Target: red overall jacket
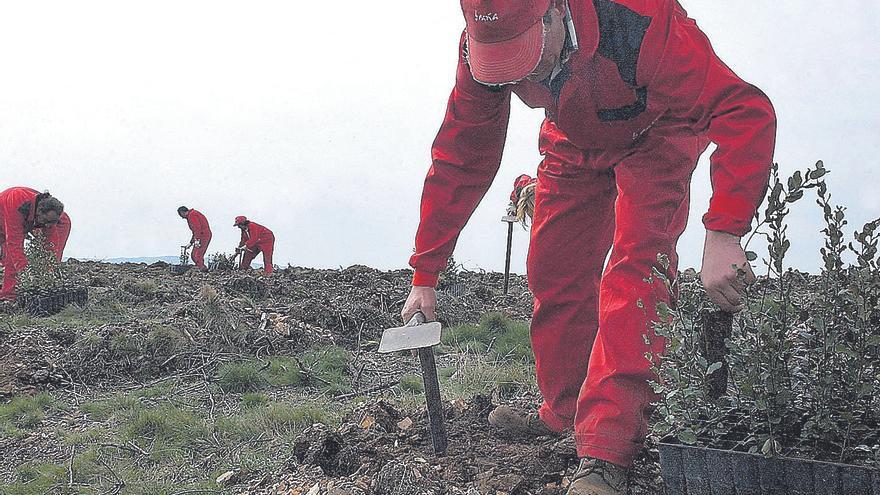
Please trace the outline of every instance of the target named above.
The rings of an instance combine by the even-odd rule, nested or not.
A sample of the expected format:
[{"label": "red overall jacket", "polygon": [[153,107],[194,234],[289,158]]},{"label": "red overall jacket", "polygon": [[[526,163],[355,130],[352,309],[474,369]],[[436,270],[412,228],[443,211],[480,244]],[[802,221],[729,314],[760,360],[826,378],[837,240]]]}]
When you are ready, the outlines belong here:
[{"label": "red overall jacket", "polygon": [[71,222],[70,218],[66,213],[62,214],[58,223],[53,226],[42,228],[34,227],[34,218],[36,211],[34,204],[39,191],[25,187],[13,187],[0,192],[0,239],[0,246],[2,246],[5,269],[10,271],[10,276],[19,273],[26,267],[27,261],[24,251],[24,241],[26,235],[35,231],[43,231],[47,244],[60,262],[70,228]]},{"label": "red overall jacket", "polygon": [[271,230],[263,226],[252,221],[250,221],[246,230],[242,230],[240,246],[252,250],[256,247],[264,248],[264,246],[274,244],[274,235]]},{"label": "red overall jacket", "polygon": [[676,0],[568,0],[579,46],[549,86],[525,80],[513,85],[491,87],[475,82],[467,65],[462,35],[455,85],[448,102],[445,118],[432,147],[432,164],[425,182],[421,206],[421,219],[410,264],[415,270],[414,285],[434,286],[461,231],[492,182],[500,164],[508,122],[511,92],[515,94],[529,107],[546,109],[546,119],[555,123],[573,144],[584,150],[626,149],[637,145],[650,130],[661,126],[678,132],[704,135],[718,146],[711,158],[712,200],[702,221],[707,229],[742,235],[750,230],[751,221],[765,194],[775,141],[775,115],[771,103],[760,90],[738,78],[715,54],[708,40]]},{"label": "red overall jacket", "polygon": [[205,216],[200,212],[194,209],[190,209],[186,217],[188,226],[192,232],[192,237],[191,241],[199,240],[203,241],[210,240],[212,236],[212,232]]}]

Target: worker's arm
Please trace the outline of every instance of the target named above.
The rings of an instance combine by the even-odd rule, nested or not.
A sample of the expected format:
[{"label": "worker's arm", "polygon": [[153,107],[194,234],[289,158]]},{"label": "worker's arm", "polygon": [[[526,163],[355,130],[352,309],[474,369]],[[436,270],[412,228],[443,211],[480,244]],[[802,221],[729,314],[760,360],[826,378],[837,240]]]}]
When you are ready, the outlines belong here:
[{"label": "worker's arm", "polygon": [[258,245],[265,234],[265,228],[257,224],[251,223],[249,229],[249,234],[250,234],[245,243],[245,247],[249,250],[252,250]]},{"label": "worker's arm", "polygon": [[679,73],[674,83],[681,89],[676,101],[688,103],[685,115],[697,133],[705,135],[718,146],[710,159],[710,173],[713,192],[708,211],[702,219],[707,230],[701,275],[709,297],[727,311],[742,310],[742,282],[755,279],[740,243],[740,238],[750,230],[752,220],[766,193],[775,144],[776,124],[775,112],[767,96],[757,88],[743,81],[717,57],[708,40],[693,21],[682,16],[673,16],[665,64],[672,74]]},{"label": "worker's arm", "polygon": [[186,218],[188,226],[192,233],[191,238],[189,242],[189,246],[193,246],[195,242],[197,235],[197,226],[196,222],[195,217],[192,213],[192,211],[190,211]]},{"label": "worker's arm", "polygon": [[677,82],[680,94],[677,100],[689,104],[685,115],[697,133],[705,135],[718,146],[710,160],[710,171],[713,193],[708,210],[702,219],[706,229],[742,236],[750,230],[752,220],[766,193],[775,145],[776,129],[776,116],[771,102],[763,92],[740,78],[718,58],[706,37],[691,19],[674,15],[667,58],[671,73],[680,73]]},{"label": "worker's arm", "polygon": [[58,262],[61,262],[63,254],[71,229],[71,221],[67,213],[62,213],[58,223],[44,228],[45,241],[46,247],[54,253]]},{"label": "worker's arm", "polygon": [[196,237],[200,240],[206,239],[210,235],[210,230],[207,219],[204,215],[199,212],[198,218],[197,235]]},{"label": "worker's arm", "polygon": [[432,164],[425,180],[420,211],[420,221],[415,240],[415,252],[410,259],[410,264],[415,270],[413,285],[418,286],[434,287],[452,252],[461,231],[491,184],[499,167],[506,135],[510,104],[510,87],[491,87],[480,84],[473,80],[460,45],[455,86],[449,98],[444,120],[432,147]]}]

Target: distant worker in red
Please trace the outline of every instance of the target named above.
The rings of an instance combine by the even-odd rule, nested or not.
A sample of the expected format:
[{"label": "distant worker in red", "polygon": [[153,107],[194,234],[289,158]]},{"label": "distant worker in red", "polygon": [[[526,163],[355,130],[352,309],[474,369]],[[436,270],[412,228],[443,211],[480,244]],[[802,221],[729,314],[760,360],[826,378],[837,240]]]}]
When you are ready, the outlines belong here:
[{"label": "distant worker in red", "polygon": [[64,211],[64,206],[59,200],[48,193],[41,193],[28,187],[12,187],[0,193],[0,254],[4,271],[2,289],[0,289],[0,300],[14,300],[18,275],[27,265],[27,259],[24,252],[24,240],[30,235],[42,234],[44,241],[49,249],[53,251],[60,262],[70,232],[71,224],[70,218]]},{"label": "distant worker in red", "polygon": [[186,219],[192,235],[189,245],[193,248],[191,255],[192,260],[199,269],[203,270],[207,270],[204,260],[205,254],[212,238],[212,233],[207,218],[200,212],[194,209],[190,209],[185,206],[180,206],[177,211],[180,217]]},{"label": "distant worker in red", "polygon": [[273,273],[273,268],[272,257],[275,239],[272,231],[265,227],[249,220],[244,216],[236,216],[234,226],[241,228],[241,241],[239,246],[236,251],[243,251],[243,256],[240,264],[239,269],[249,269],[252,262],[259,253],[263,253],[264,268],[265,274],[270,275]]}]

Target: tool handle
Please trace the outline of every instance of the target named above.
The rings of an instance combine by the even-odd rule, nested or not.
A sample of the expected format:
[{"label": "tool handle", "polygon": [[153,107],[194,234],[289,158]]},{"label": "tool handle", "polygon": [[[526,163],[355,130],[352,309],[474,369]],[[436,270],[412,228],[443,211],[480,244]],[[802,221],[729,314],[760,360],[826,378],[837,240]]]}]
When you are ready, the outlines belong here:
[{"label": "tool handle", "polygon": [[415,326],[420,325],[426,323],[426,318],[423,312],[417,311],[410,319],[406,324],[406,326]]},{"label": "tool handle", "polygon": [[440,393],[439,384],[433,350],[431,347],[422,347],[418,351],[422,371],[424,388],[431,434],[432,443],[435,454],[440,455],[446,451],[447,447],[447,436],[442,401]]}]

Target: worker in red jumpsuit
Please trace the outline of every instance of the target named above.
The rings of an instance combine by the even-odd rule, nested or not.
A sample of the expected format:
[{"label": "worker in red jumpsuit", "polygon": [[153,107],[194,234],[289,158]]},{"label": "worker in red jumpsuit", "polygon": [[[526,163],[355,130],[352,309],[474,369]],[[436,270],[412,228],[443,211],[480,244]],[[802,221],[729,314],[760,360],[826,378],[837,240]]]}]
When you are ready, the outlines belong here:
[{"label": "worker in red jumpsuit", "polygon": [[180,217],[186,219],[192,235],[189,245],[192,248],[191,257],[198,269],[207,270],[204,260],[205,254],[212,238],[212,233],[207,219],[200,211],[184,206],[178,207],[178,213]]},{"label": "worker in red jumpsuit", "polygon": [[536,416],[503,407],[494,410],[489,419],[496,426],[529,433],[572,433],[581,462],[567,493],[599,495],[626,493],[631,462],[643,446],[653,393],[648,381],[656,378],[645,355],[662,353],[665,342],[651,330],[658,302],[671,303],[669,290],[656,278],[648,281],[660,253],[668,257],[667,277],[677,275],[676,244],[687,223],[691,174],[710,141],[718,146],[711,158],[712,197],[703,220],[706,231],[701,277],[711,299],[729,312],[742,309],[740,267],[753,277],[740,242],[765,194],[775,143],[776,118],[771,103],[759,89],[743,81],[717,57],[706,37],[676,0],[460,0],[467,27],[459,42],[457,73],[444,120],[432,147],[432,163],[424,184],[420,220],[410,264],[414,269],[413,286],[401,314],[406,321],[418,310],[433,319],[436,303],[435,286],[461,231],[492,182],[502,158],[512,94],[531,107],[546,110],[539,136],[540,154],[527,272],[534,303],[531,332],[538,384],[544,398]]},{"label": "worker in red jumpsuit", "polygon": [[258,254],[262,252],[264,264],[264,273],[270,276],[273,272],[273,265],[272,258],[275,240],[273,232],[265,227],[249,220],[244,216],[236,216],[234,226],[241,228],[241,241],[239,246],[236,251],[243,251],[243,254],[239,269],[249,269],[252,262]]},{"label": "worker in red jumpsuit", "polygon": [[0,247],[4,272],[2,287],[0,291],[0,300],[14,300],[16,295],[15,287],[18,280],[18,274],[28,265],[24,250],[24,240],[30,235],[40,234],[47,247],[55,254],[57,261],[61,261],[71,227],[70,217],[65,213],[63,204],[48,193],[41,193],[28,187],[12,187],[0,193]]}]

